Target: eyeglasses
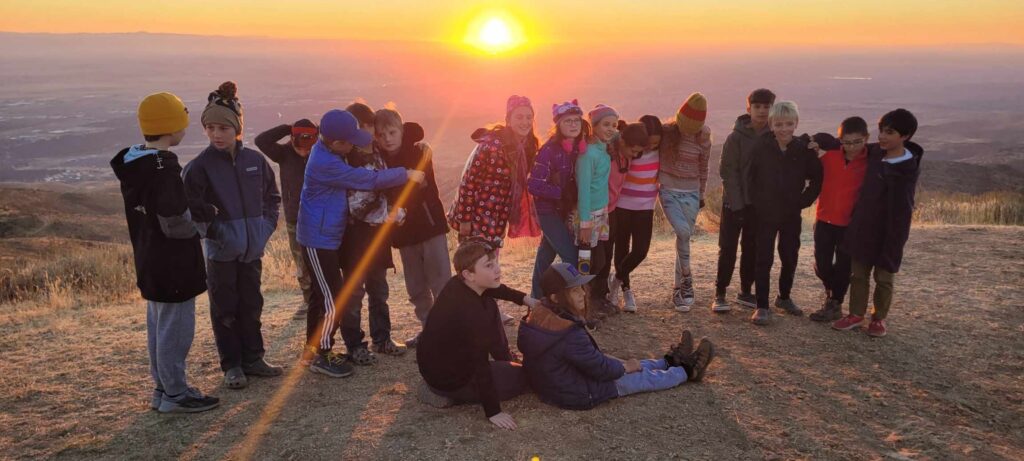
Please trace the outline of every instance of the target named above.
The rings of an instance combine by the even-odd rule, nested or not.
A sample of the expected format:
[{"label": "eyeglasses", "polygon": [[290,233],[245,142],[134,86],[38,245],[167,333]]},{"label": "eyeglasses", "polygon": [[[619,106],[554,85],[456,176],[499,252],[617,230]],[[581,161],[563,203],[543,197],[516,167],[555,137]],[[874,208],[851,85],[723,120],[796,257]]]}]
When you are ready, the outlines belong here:
[{"label": "eyeglasses", "polygon": [[563,119],[561,123],[565,123],[567,125],[581,125],[582,123],[582,119],[580,118],[566,118],[568,119]]}]

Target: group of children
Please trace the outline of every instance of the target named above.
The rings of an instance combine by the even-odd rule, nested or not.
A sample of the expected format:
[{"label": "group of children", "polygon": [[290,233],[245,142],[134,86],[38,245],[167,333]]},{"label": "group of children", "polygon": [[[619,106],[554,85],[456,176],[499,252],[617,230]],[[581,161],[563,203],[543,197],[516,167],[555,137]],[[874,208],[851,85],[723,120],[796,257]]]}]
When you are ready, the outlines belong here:
[{"label": "group of children", "polygon": [[[466,162],[454,202],[446,214],[434,174],[432,152],[419,125],[407,122],[393,109],[372,110],[362,102],[326,112],[317,124],[305,119],[260,133],[255,141],[261,152],[280,165],[281,193],[266,158],[242,145],[243,112],[235,84],[227,81],[209,95],[201,122],[211,144],[182,170],[170,148],[179,144],[190,119],[182,100],[167,92],[148,96],[139,106],[139,121],[146,143],[124,149],[110,162],[120,182],[135,256],[138,285],[148,303],[149,352],[155,388],[151,407],[162,412],[198,412],[216,407],[219,401],[186,384],[184,363],[194,335],[195,297],[208,290],[211,320],[226,388],[244,389],[250,377],[279,376],[283,369],[266,362],[261,327],[261,256],[277,224],[281,199],[304,302],[296,317],[306,317],[306,331],[300,363],[311,371],[331,377],[351,376],[355,365],[374,365],[377,354],[400,355],[414,347],[423,380],[417,392],[421,400],[436,406],[478,401],[494,425],[514,430],[514,419],[501,411],[500,402],[532,389],[545,401],[566,408],[586,409],[615,397],[673,387],[686,381],[700,381],[715,352],[707,339],[695,346],[689,331],[659,360],[621,360],[602,353],[587,330],[613,313],[638,309],[629,276],[647,256],[653,233],[654,210],[659,200],[676,238],[675,278],[671,299],[676,311],[688,312],[696,301],[689,247],[706,191],[712,137],[706,124],[707,100],[700,92],[689,96],[668,124],[649,114],[629,124],[610,106],[598,105],[586,113],[576,100],[551,105],[553,128],[543,145],[535,134],[533,102],[521,95],[508,98],[504,122],[472,133],[476,145]],[[845,331],[859,327],[865,320],[870,275],[875,277],[874,311],[867,333],[881,337],[910,223],[921,148],[910,141],[918,123],[902,108],[882,116],[878,144],[867,144],[867,124],[857,116],[843,121],[838,139],[826,134],[795,136],[799,118],[796,106],[761,88],[748,96],[747,109],[725,142],[720,170],[724,186],[714,313],[731,310],[726,294],[741,245],[739,304],[756,308],[750,320],[759,326],[769,323],[769,277],[777,241],[782,270],[774,306],[796,316],[803,312],[790,298],[800,241],[801,210],[818,201],[815,229],[815,269],[825,286],[826,301],[811,317]],[[391,339],[387,271],[393,267],[391,248],[399,250],[407,292],[423,329],[403,343]],[[501,284],[499,254],[504,238],[540,237],[529,295]],[[520,361],[510,352],[498,299],[530,307],[519,326]],[[361,328],[362,297],[368,297],[370,342]],[[450,228],[457,232],[459,245],[450,260],[446,236]],[[843,318],[841,304],[850,285],[850,313]],[[332,352],[339,330],[347,353]]]}]

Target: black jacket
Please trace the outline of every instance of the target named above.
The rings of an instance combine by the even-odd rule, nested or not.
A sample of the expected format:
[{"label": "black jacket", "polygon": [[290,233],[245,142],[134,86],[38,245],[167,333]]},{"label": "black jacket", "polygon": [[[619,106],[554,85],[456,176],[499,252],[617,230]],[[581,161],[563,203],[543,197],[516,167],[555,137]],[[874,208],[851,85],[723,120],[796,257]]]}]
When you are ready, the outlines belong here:
[{"label": "black jacket", "polygon": [[[119,182],[125,206],[125,213],[133,249],[138,286],[144,299],[155,302],[176,303],[187,301],[206,291],[205,260],[197,231],[192,221],[181,177],[182,168],[173,152],[150,149],[137,145],[122,150],[109,162]],[[130,161],[125,164],[125,157],[130,153]]]},{"label": "black jacket", "polygon": [[753,196],[749,182],[752,159],[751,153],[758,144],[760,137],[751,125],[751,118],[749,114],[743,114],[736,119],[733,130],[727,137],[723,147],[719,171],[723,185],[723,203],[725,207],[733,211],[739,211],[747,205],[753,204]]},{"label": "black jacket", "polygon": [[501,413],[500,402],[493,380],[488,357],[502,361],[514,360],[505,342],[495,335],[495,325],[501,325],[496,298],[523,305],[525,294],[504,285],[494,289],[486,290],[481,297],[465,284],[459,276],[454,276],[440,292],[430,312],[416,349],[418,366],[423,379],[433,388],[444,391],[454,391],[471,384],[477,389],[487,418]]},{"label": "black jacket", "polygon": [[[418,244],[436,236],[446,234],[448,230],[444,207],[440,199],[432,161],[432,151],[426,143],[421,142],[424,137],[424,131],[420,125],[407,121],[403,126],[403,144],[398,153],[393,156],[385,154],[384,157],[389,167],[401,167],[423,171],[426,177],[423,186],[411,182],[411,192],[402,206],[408,211],[403,225],[395,227],[391,237],[392,245],[397,248]],[[395,191],[396,198],[401,188]]]},{"label": "black jacket", "polygon": [[882,162],[885,152],[876,144],[868,144],[868,166],[858,200],[853,211],[852,219],[845,233],[844,248],[854,260],[867,265],[876,266],[893,273],[898,272],[901,264],[904,246],[908,238],[915,204],[915,192],[924,150],[920,145],[907,141],[904,146],[912,153],[913,158],[896,164]]},{"label": "black jacket", "polygon": [[259,134],[254,141],[259,150],[273,161],[279,165],[282,200],[285,214],[286,223],[296,224],[297,220],[305,169],[308,159],[299,155],[295,150],[291,143],[279,144],[280,140],[291,135],[291,125],[284,124],[270,129]]},{"label": "black jacket", "polygon": [[760,136],[759,141],[752,153],[750,175],[754,204],[759,221],[778,223],[799,216],[802,209],[812,205],[821,191],[823,176],[823,169],[815,151],[808,149],[809,136],[796,137],[788,144],[785,153],[781,150],[773,133],[767,132]]}]

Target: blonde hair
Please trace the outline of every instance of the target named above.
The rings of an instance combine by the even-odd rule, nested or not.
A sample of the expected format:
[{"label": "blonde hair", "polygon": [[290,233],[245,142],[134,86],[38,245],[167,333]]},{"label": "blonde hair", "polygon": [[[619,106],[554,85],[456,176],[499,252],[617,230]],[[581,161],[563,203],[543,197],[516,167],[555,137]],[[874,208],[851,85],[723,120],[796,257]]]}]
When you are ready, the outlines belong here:
[{"label": "blonde hair", "polygon": [[788,118],[799,120],[799,115],[796,103],[792,101],[780,101],[771,106],[769,113],[769,119]]},{"label": "blonde hair", "polygon": [[376,110],[374,117],[374,122],[375,128],[379,129],[387,127],[392,127],[403,128],[403,121],[400,114],[397,110],[390,108]]}]

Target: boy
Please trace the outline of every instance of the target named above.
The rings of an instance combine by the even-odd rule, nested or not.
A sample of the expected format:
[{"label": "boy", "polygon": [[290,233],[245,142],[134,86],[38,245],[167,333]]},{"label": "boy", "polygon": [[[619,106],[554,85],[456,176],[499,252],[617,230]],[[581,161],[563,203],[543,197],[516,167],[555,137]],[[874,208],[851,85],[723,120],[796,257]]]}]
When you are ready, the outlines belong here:
[{"label": "boy", "polygon": [[751,308],[756,307],[756,300],[752,292],[754,282],[756,255],[756,226],[757,218],[753,202],[754,198],[750,182],[750,170],[753,158],[752,153],[760,138],[768,129],[769,112],[777,96],[770,90],[762,88],[752,91],[747,98],[747,113],[738,117],[733,130],[728,136],[723,147],[719,171],[723,184],[723,198],[719,236],[719,249],[715,299],[712,305],[712,311],[718,313],[730,312],[731,307],[726,298],[726,291],[731,282],[736,261],[737,243],[741,245],[740,273],[741,291],[736,300],[740,305]]},{"label": "boy", "polygon": [[512,417],[501,410],[500,401],[510,399],[527,391],[526,379],[521,366],[514,358],[510,350],[495,298],[535,307],[538,301],[500,283],[501,269],[496,254],[497,247],[482,237],[468,237],[456,250],[453,260],[456,273],[443,288],[428,315],[417,349],[417,362],[424,381],[417,390],[420,401],[438,407],[446,407],[456,403],[481,403],[486,417],[498,427],[513,431],[517,426]]},{"label": "boy", "polygon": [[681,342],[673,347],[662,359],[641,361],[634,359],[624,361],[602,353],[586,329],[582,317],[585,308],[583,284],[593,277],[581,275],[574,267],[566,263],[552,264],[544,273],[542,283],[545,297],[540,305],[532,309],[519,329],[518,345],[524,356],[524,366],[532,387],[546,403],[569,409],[585,410],[614,398],[639,393],[669,389],[689,380],[696,382],[701,381],[707,367],[714,356],[713,343],[703,338],[695,351],[690,331],[683,331]]},{"label": "boy", "polygon": [[[432,150],[424,140],[424,130],[420,125],[412,122],[403,123],[401,116],[396,110],[383,109],[376,112],[374,119],[377,145],[383,153],[388,164],[425,172],[425,183],[409,189],[402,205],[407,212],[404,222],[392,231],[392,245],[399,250],[403,265],[403,273],[407,292],[421,326],[425,323],[432,305],[452,275],[446,235],[448,231],[444,207],[440,199],[432,161]],[[407,347],[415,348],[419,337],[419,332],[406,342]]]},{"label": "boy", "polygon": [[167,149],[180,144],[189,121],[187,109],[178,97],[169,93],[156,93],[145,97],[138,107],[138,120],[146,145],[134,145],[119,152],[110,163],[120,183],[134,256],[138,288],[147,303],[147,326],[151,376],[155,384],[150,407],[163,413],[183,412],[190,413],[209,410],[219,406],[219,398],[204,395],[187,384],[185,361],[193,341],[195,326],[195,297],[206,290],[206,278],[201,245],[190,215],[176,155]]},{"label": "boy", "polygon": [[[850,117],[841,122],[838,133],[842,148],[827,151],[820,159],[823,169],[823,186],[817,205],[814,229],[814,242],[815,272],[824,285],[825,291],[824,302],[820,309],[809,316],[812,321],[833,322],[842,316],[842,304],[850,282],[851,261],[848,253],[841,248],[846,228],[850,221],[853,209],[862,185],[867,165],[867,148],[868,130],[866,122],[861,117]],[[829,141],[831,136],[822,134],[814,136],[816,140]],[[818,142],[821,146],[827,142]]]},{"label": "boy", "polygon": [[[290,125],[283,124],[259,134],[255,139],[255,145],[269,158],[279,164],[283,204],[290,248],[296,269],[296,274],[303,296],[304,305],[299,307],[295,314],[295,318],[304,318],[309,308],[311,292],[311,279],[304,262],[302,250],[296,239],[296,229],[300,197],[303,184],[304,173],[309,153],[318,136],[318,127],[307,119],[302,119]],[[279,144],[280,139],[290,135],[290,141],[286,144]]]},{"label": "boy", "polygon": [[659,195],[664,212],[676,235],[676,257],[674,289],[672,299],[675,311],[688,312],[696,300],[690,263],[690,240],[695,230],[697,216],[704,203],[704,194],[706,190],[711,146],[711,133],[705,122],[707,111],[707,100],[701,93],[692,93],[679,109],[673,122],[664,125],[660,149],[660,170],[658,179],[661,186]]},{"label": "boy", "polygon": [[874,311],[866,334],[879,338],[886,334],[885,320],[892,302],[894,279],[901,265],[904,246],[908,238],[913,212],[916,187],[924,148],[910,141],[916,131],[919,122],[913,114],[902,108],[886,113],[879,121],[879,142],[868,146],[867,170],[859,198],[845,236],[844,247],[852,259],[849,314],[832,325],[836,330],[852,330],[860,327],[866,313],[869,289],[869,277],[873,274],[876,285],[873,298]]},{"label": "boy", "polygon": [[210,142],[209,146],[187,165],[184,171],[184,181],[193,218],[205,240],[211,319],[225,385],[230,389],[240,389],[248,386],[247,376],[279,376],[283,370],[264,361],[265,351],[260,319],[263,305],[261,290],[262,256],[266,245],[278,223],[280,196],[273,171],[264,157],[257,152],[242,145],[243,113],[234,82],[226,82],[210,95],[201,120]]},{"label": "boy", "polygon": [[[383,190],[348,190],[349,220],[339,250],[339,255],[343,276],[355,285],[341,322],[341,335],[350,353],[358,349],[366,349],[365,334],[360,327],[363,295],[368,295],[369,327],[373,344],[371,350],[359,353],[365,360],[355,363],[367,365],[377,362],[374,353],[397,356],[406,353],[406,347],[392,340],[388,301],[387,270],[394,268],[388,234],[374,247],[371,242],[382,232],[389,234],[393,231],[393,221],[402,222],[405,216],[405,209],[397,209],[394,216],[389,215],[389,200]],[[368,145],[350,151],[345,157],[349,165],[371,171],[381,171],[387,168],[378,150]],[[361,130],[372,136],[374,132],[373,113],[364,103],[353,103],[346,109],[358,120]],[[361,263],[366,265],[356,274],[357,268]]]},{"label": "boy", "polygon": [[777,237],[779,257],[782,264],[779,281],[779,292],[774,305],[791,315],[802,316],[802,310],[789,298],[795,273],[800,243],[801,223],[801,210],[813,204],[821,189],[822,169],[816,152],[808,147],[809,139],[794,138],[793,134],[798,125],[799,116],[796,104],[789,101],[781,101],[772,106],[769,117],[771,131],[762,135],[752,153],[753,158],[750,169],[753,201],[757,214],[757,251],[755,289],[757,307],[750,320],[756,325],[768,325],[771,315],[768,302],[771,268],[774,261],[774,251]]},{"label": "boy", "polygon": [[[348,377],[354,372],[341,356],[331,353],[335,333],[343,319],[348,299],[339,299],[343,286],[340,268],[339,251],[349,216],[348,193],[349,189],[366,190],[378,190],[398,186],[409,180],[422,182],[422,173],[399,168],[376,171],[353,167],[346,162],[346,156],[359,146],[368,146],[372,141],[372,135],[359,129],[357,120],[349,112],[335,109],[324,114],[320,122],[320,140],[313,146],[306,169],[298,219],[297,240],[303,247],[307,267],[314,276],[312,307],[307,317],[306,343],[301,362],[309,365],[310,371],[333,377]],[[370,364],[373,360],[372,353],[364,346],[348,350],[350,359],[359,364]],[[335,306],[342,306],[343,312],[337,312]]]}]

